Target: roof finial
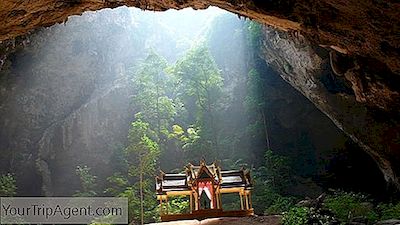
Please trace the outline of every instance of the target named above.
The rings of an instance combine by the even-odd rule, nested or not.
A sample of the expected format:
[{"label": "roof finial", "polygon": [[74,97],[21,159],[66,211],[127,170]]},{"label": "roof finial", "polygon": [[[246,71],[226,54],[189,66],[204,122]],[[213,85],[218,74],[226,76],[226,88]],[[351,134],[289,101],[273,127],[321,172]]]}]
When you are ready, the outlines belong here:
[{"label": "roof finial", "polygon": [[203,157],[200,161],[200,165],[201,165],[205,166],[206,164],[206,162],[204,158]]}]

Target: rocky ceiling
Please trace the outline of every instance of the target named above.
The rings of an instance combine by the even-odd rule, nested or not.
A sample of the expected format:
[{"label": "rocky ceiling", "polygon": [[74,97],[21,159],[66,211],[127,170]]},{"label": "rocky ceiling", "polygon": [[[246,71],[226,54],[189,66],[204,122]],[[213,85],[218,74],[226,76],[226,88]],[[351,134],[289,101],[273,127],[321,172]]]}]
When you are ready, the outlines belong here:
[{"label": "rocky ceiling", "polygon": [[330,47],[343,53],[354,54],[376,59],[384,63],[394,72],[398,74],[400,70],[399,54],[400,50],[400,9],[400,3],[396,0],[261,0],[34,0],[1,0],[0,5],[0,41],[11,39],[24,34],[38,27],[49,26],[67,20],[67,16],[79,14],[85,11],[116,7],[124,5],[150,10],[157,10],[178,9],[190,7],[197,9],[203,9],[213,5],[240,15],[286,30],[301,31],[311,42]]},{"label": "rocky ceiling", "polygon": [[[374,140],[370,131],[355,133],[348,129],[346,133],[355,140],[361,139],[363,143],[371,143],[365,149],[373,148],[378,150],[371,155],[377,154],[376,158],[384,158],[393,163],[381,163],[381,168],[384,172],[387,179],[393,181],[400,190],[400,182],[396,174],[400,172],[400,168],[392,169],[398,165],[396,158],[400,158],[400,135],[399,126],[396,121],[400,121],[400,2],[395,0],[223,0],[0,0],[0,45],[2,54],[15,47],[19,37],[26,35],[37,28],[49,26],[66,21],[68,16],[80,14],[85,11],[116,7],[124,5],[149,10],[156,10],[179,9],[189,7],[197,9],[203,9],[209,6],[215,6],[258,21],[282,30],[294,37],[301,35],[311,46],[320,46],[330,51],[330,64],[336,76],[343,77],[351,83],[357,104],[363,104],[374,116],[363,121],[371,127],[379,126],[381,118],[392,118],[394,122],[389,135],[382,135]],[[357,114],[344,108],[339,114],[329,113],[328,110],[323,110],[334,121],[346,121],[343,117],[347,116],[347,122],[335,123],[341,128],[347,124],[355,124]],[[329,105],[337,109],[343,107],[313,99],[307,94],[308,86],[289,82],[309,98],[316,106]],[[4,56],[0,54],[0,63]]]}]

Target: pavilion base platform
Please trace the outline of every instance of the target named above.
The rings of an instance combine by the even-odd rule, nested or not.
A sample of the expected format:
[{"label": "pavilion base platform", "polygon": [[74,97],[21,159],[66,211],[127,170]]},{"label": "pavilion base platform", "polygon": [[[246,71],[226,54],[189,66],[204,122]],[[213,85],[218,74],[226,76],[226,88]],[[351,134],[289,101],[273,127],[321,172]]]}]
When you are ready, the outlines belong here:
[{"label": "pavilion base platform", "polygon": [[254,211],[253,209],[245,210],[239,210],[225,211],[218,209],[205,209],[201,210],[198,210],[191,213],[183,214],[169,214],[161,215],[161,221],[164,222],[174,221],[181,220],[190,220],[194,219],[201,220],[208,218],[225,217],[241,217],[250,216],[254,215]]}]

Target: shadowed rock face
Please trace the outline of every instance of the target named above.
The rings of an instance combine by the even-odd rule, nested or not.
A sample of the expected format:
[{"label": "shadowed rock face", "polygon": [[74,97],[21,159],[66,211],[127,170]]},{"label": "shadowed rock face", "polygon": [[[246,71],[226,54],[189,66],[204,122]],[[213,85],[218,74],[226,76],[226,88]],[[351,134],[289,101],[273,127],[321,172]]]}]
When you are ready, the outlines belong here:
[{"label": "shadowed rock face", "polygon": [[[399,147],[400,127],[398,109],[399,103],[399,94],[398,89],[392,89],[391,85],[382,80],[370,78],[370,76],[378,76],[378,71],[373,72],[369,69],[376,69],[373,63],[365,67],[359,67],[361,59],[338,58],[325,50],[312,45],[301,35],[278,31],[268,28],[264,28],[263,57],[280,75],[283,79],[294,87],[310,100],[356,143],[360,145],[377,163],[388,182],[399,186],[398,174],[400,173],[400,155],[398,151]],[[342,67],[342,72],[338,73],[338,68],[332,67],[332,56],[352,65],[347,68]],[[380,95],[384,95],[388,98],[379,98]]]},{"label": "shadowed rock face", "polygon": [[[213,5],[277,28],[285,32],[270,31],[264,33],[267,41],[264,45],[266,61],[274,65],[284,79],[307,97],[337,125],[374,158],[389,181],[400,187],[400,183],[397,176],[400,172],[399,160],[400,138],[399,129],[400,81],[400,19],[399,2],[392,0],[381,1],[375,0],[358,1],[324,0],[317,1],[293,0],[270,1],[266,0],[162,0],[49,0],[27,1],[5,0],[0,2],[0,39],[1,43],[0,56],[0,67],[5,61],[6,54],[16,47],[26,45],[26,39],[20,37],[35,29],[65,21],[69,15],[80,14],[85,11],[124,5],[150,10],[166,10],[171,8],[178,9],[188,7],[200,9]],[[328,74],[323,72],[326,67],[332,67],[332,72]]]},{"label": "shadowed rock face", "polygon": [[[128,35],[131,31],[117,26],[110,11],[101,23],[102,31],[97,27],[100,23],[94,15],[88,15],[79,21],[73,21],[67,26],[58,25],[36,33],[29,37],[29,45],[9,57],[4,68],[0,73],[0,150],[0,171],[11,171],[16,174],[18,184],[18,192],[23,195],[65,196],[74,194],[79,187],[79,182],[75,173],[76,166],[85,164],[92,168],[98,176],[101,186],[112,171],[111,156],[114,148],[124,143],[134,111],[130,105],[131,92],[125,66],[137,59],[141,53],[135,52]],[[89,39],[95,32],[100,37]],[[112,26],[114,35],[108,35]],[[90,28],[83,29],[88,23]],[[100,39],[107,36],[107,40]]]}]

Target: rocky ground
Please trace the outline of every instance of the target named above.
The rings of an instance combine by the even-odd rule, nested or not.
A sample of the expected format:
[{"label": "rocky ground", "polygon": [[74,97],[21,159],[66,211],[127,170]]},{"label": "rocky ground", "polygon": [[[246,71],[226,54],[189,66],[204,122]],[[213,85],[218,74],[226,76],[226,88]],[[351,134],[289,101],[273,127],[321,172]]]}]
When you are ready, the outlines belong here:
[{"label": "rocky ground", "polygon": [[280,225],[282,220],[281,216],[264,216],[242,217],[235,217],[215,218],[207,219],[199,221],[197,220],[189,220],[175,221],[169,222],[153,223],[153,225],[157,224],[158,225],[200,225],[198,224],[207,225],[218,225],[222,224],[237,225],[256,225],[260,224],[273,225]]}]

